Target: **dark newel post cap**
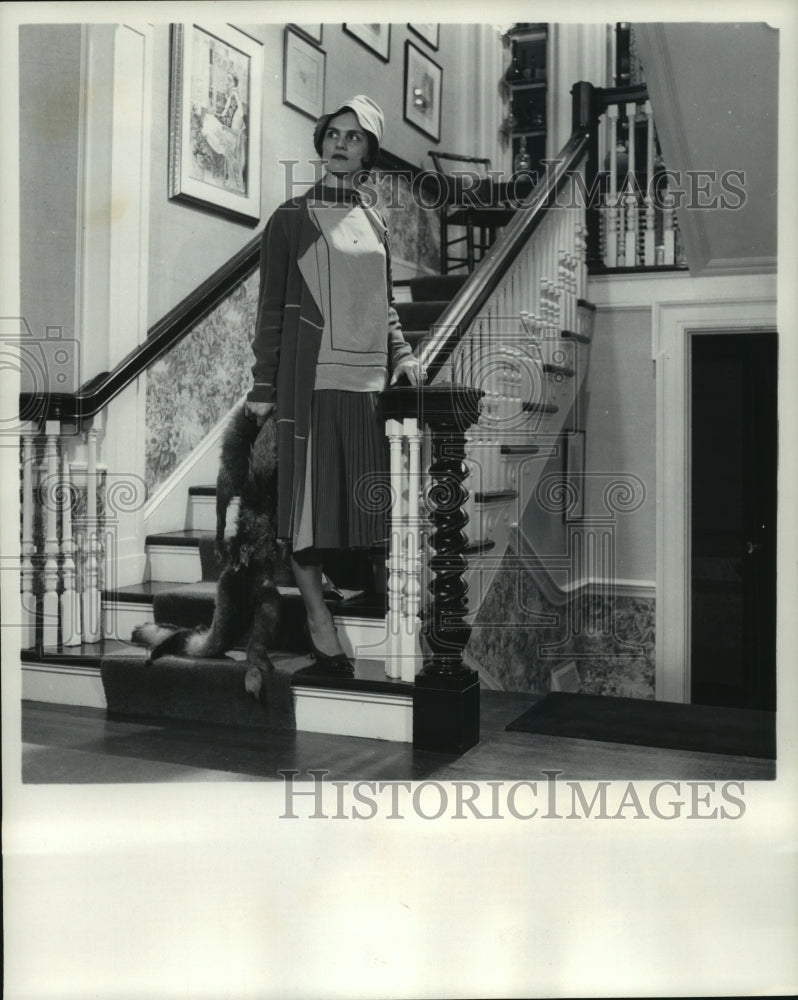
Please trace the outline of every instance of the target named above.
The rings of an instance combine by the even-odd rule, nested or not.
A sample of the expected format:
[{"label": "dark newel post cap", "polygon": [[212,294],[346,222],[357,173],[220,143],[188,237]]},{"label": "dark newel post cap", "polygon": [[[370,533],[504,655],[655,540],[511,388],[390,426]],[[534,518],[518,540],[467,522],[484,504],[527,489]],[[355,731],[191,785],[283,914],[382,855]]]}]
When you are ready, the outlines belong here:
[{"label": "dark newel post cap", "polygon": [[440,383],[421,387],[392,387],[379,394],[385,419],[417,418],[421,423],[433,427],[464,431],[479,418],[480,399],[484,396],[484,391],[468,386],[449,383]]},{"label": "dark newel post cap", "polygon": [[594,110],[594,96],[595,88],[591,83],[584,81],[575,83],[571,91],[572,97],[572,131],[586,130],[591,127],[595,117]]}]

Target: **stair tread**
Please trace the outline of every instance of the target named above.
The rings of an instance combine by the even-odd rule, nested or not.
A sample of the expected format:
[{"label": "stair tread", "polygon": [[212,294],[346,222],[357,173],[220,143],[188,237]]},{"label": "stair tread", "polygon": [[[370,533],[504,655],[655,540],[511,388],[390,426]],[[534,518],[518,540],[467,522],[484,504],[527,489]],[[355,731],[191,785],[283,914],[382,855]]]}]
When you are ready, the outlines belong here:
[{"label": "stair tread", "polygon": [[216,488],[215,484],[210,484],[208,485],[196,485],[188,487],[188,492],[190,496],[216,496]]},{"label": "stair tread", "polygon": [[445,298],[451,299],[463,285],[467,279],[468,275],[426,275],[410,279],[411,293],[414,301],[433,301]]},{"label": "stair tread", "polygon": [[560,375],[567,378],[571,378],[575,375],[575,371],[573,367],[564,365],[560,365],[549,363],[544,363],[542,367],[545,374]]},{"label": "stair tread", "polygon": [[539,445],[529,444],[517,444],[513,445],[501,445],[500,450],[501,454],[510,455],[530,455],[539,453],[540,449]]},{"label": "stair tread", "polygon": [[201,538],[212,538],[216,535],[212,530],[198,529],[183,529],[146,535],[145,545],[165,546],[170,545],[188,547],[198,547]]},{"label": "stair tread", "polygon": [[396,303],[395,306],[404,331],[421,331],[428,332],[429,328],[440,316],[448,304],[447,300],[429,301]]},{"label": "stair tread", "polygon": [[414,683],[386,677],[384,660],[368,659],[355,659],[354,664],[354,676],[330,676],[319,673],[313,663],[296,671],[292,676],[292,687],[311,687],[332,690],[369,692],[389,695],[412,696]]},{"label": "stair tread", "polygon": [[522,404],[523,411],[528,412],[541,412],[549,414],[553,414],[558,412],[559,408],[554,404],[543,402],[527,401]]},{"label": "stair tread", "polygon": [[492,490],[476,492],[474,495],[475,502],[480,504],[495,503],[518,498],[518,491],[514,489],[507,489],[505,490]]},{"label": "stair tread", "polygon": [[579,343],[586,344],[591,343],[591,337],[585,334],[579,333],[575,331],[563,329],[560,334],[561,338],[573,340]]}]

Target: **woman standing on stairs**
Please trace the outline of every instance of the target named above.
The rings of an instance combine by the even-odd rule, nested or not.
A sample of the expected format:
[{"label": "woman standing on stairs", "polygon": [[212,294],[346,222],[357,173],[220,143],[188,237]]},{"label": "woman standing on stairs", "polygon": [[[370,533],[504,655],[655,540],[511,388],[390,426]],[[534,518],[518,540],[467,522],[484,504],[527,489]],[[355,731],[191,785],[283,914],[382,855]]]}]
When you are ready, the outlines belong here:
[{"label": "woman standing on stairs", "polygon": [[326,175],[303,196],[280,205],[265,227],[262,241],[259,306],[253,349],[256,358],[247,409],[260,423],[276,409],[278,444],[278,537],[291,544],[293,572],[307,611],[307,635],[318,664],[328,671],[351,673],[354,665],[344,652],[322,593],[322,555],[325,550],[364,549],[385,537],[385,512],[373,499],[384,499],[388,468],[387,445],[377,395],[401,376],[418,386],[425,375],[404,339],[392,299],[390,257],[386,225],[380,214],[361,200],[357,189],[375,163],[385,126],[381,109],[368,97],[360,94],[317,120],[313,138],[315,150],[325,163]]}]

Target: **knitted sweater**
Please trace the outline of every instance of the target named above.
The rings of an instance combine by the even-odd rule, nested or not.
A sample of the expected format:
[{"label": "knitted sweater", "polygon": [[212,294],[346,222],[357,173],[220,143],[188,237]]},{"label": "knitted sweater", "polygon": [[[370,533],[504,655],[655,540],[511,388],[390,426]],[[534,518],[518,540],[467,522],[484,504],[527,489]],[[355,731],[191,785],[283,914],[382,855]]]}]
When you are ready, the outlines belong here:
[{"label": "knitted sweater", "polygon": [[[255,357],[253,369],[254,385],[247,398],[256,402],[276,402],[279,465],[277,526],[278,536],[293,541],[303,507],[311,404],[324,319],[312,294],[302,276],[298,262],[321,235],[308,210],[308,199],[316,199],[327,205],[337,194],[319,184],[304,195],[280,205],[264,229],[261,251],[259,302],[255,335],[252,346]],[[404,339],[392,298],[391,265],[387,229],[381,215],[372,208],[364,208],[383,237],[386,253],[386,289],[388,312],[386,336],[389,372],[413,352]]]}]

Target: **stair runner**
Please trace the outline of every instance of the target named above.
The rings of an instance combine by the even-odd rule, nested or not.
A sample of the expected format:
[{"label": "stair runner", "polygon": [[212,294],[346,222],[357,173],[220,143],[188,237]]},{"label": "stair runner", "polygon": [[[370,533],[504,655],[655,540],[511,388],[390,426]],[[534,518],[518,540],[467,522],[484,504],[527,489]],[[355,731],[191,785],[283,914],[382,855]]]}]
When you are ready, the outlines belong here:
[{"label": "stair runner", "polygon": [[[133,649],[129,655],[102,656],[100,666],[109,714],[115,717],[171,718],[247,727],[292,729],[295,724],[292,692],[295,688],[319,685],[380,695],[410,696],[409,685],[387,679],[381,662],[357,660],[354,678],[332,680],[315,675],[303,633],[304,609],[291,577],[287,565],[277,575],[282,597],[281,627],[271,657],[275,668],[260,704],[247,695],[244,688],[246,635],[241,636],[226,657],[203,659],[169,656],[150,663],[144,649]],[[153,621],[188,628],[210,625],[214,612],[216,584],[221,568],[213,551],[213,532],[188,529],[147,537],[148,550],[175,546],[199,549],[202,579],[195,583],[127,588],[107,594],[106,599],[151,600]],[[387,609],[384,574],[385,546],[376,546],[368,558],[353,563],[350,558],[324,567],[334,586],[328,590],[328,605],[336,618],[384,621]],[[465,280],[465,275],[423,277],[410,282],[412,301],[396,303],[407,341],[415,349]],[[212,497],[215,487],[195,487],[192,494]],[[484,551],[492,545],[489,541],[471,545],[472,555]]]}]

